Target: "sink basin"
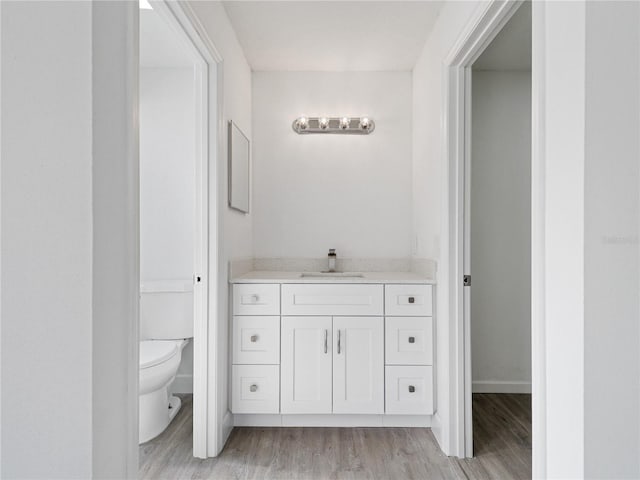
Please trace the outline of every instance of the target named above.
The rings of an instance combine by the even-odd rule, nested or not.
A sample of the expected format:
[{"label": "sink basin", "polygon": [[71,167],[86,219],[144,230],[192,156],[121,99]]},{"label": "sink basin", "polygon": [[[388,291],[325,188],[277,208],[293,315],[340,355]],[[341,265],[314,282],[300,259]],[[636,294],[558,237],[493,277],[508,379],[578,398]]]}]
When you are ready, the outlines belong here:
[{"label": "sink basin", "polygon": [[361,273],[347,272],[307,272],[301,274],[300,277],[303,278],[315,277],[318,278],[362,278],[365,276]]}]

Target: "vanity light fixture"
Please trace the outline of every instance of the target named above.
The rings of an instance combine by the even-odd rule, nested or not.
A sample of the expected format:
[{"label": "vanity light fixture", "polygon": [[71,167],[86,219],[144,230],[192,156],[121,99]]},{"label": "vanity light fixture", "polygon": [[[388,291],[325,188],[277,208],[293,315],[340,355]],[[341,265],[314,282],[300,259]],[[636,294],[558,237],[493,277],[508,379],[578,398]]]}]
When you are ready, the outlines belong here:
[{"label": "vanity light fixture", "polygon": [[308,117],[302,116],[293,121],[292,129],[299,134],[323,133],[346,134],[355,134],[366,135],[372,133],[375,128],[375,122],[369,117]]},{"label": "vanity light fixture", "polygon": [[309,124],[308,119],[305,117],[299,117],[295,122],[294,129],[302,130],[306,130],[308,128]]}]

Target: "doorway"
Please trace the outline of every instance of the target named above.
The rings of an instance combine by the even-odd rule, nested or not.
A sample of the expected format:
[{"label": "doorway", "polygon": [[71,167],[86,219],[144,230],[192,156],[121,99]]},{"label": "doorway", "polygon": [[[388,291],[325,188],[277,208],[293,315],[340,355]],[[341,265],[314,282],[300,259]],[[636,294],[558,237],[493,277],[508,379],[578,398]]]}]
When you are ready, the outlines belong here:
[{"label": "doorway", "polygon": [[[446,86],[445,133],[448,163],[446,197],[447,211],[446,242],[444,295],[449,297],[448,307],[450,323],[451,346],[448,357],[452,374],[448,390],[451,400],[448,424],[450,435],[451,452],[460,457],[472,457],[474,452],[473,437],[473,382],[471,310],[471,285],[482,280],[474,280],[471,272],[471,230],[472,132],[473,66],[520,8],[532,8],[533,17],[541,11],[530,2],[493,0],[486,3],[476,17],[463,32],[446,60]],[[533,336],[531,361],[534,373],[531,384],[533,431],[544,416],[544,385],[541,381],[539,369],[543,352],[536,321],[532,321]],[[544,435],[532,436],[534,468],[540,463],[544,454]],[[533,84],[532,95],[533,100],[540,94]],[[536,130],[535,122],[532,129],[535,138]]]},{"label": "doorway", "polygon": [[465,179],[465,195],[468,199],[464,230],[465,271],[471,278],[470,286],[465,289],[465,309],[470,340],[466,353],[470,358],[472,401],[470,424],[473,456],[480,456],[502,443],[509,443],[513,454],[513,476],[531,476],[531,115],[531,3],[524,2],[470,67],[470,141]]},{"label": "doorway", "polygon": [[218,450],[217,391],[215,382],[217,363],[209,360],[209,346],[214,345],[218,338],[216,322],[209,319],[215,319],[217,283],[217,230],[210,234],[210,225],[217,225],[217,159],[219,155],[219,134],[221,110],[219,80],[221,58],[212,46],[206,44],[207,37],[188,6],[162,0],[140,1],[140,45],[139,98],[141,239],[140,243],[141,283],[165,291],[192,292],[193,340],[182,352],[182,359],[174,382],[169,388],[170,394],[187,396],[188,403],[193,395],[193,456],[203,458],[216,455]]}]

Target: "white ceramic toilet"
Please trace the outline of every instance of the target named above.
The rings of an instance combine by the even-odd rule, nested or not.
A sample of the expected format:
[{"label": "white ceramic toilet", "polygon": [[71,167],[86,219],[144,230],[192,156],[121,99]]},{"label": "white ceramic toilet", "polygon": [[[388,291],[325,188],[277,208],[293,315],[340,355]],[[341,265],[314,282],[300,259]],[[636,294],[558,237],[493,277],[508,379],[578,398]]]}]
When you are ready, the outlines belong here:
[{"label": "white ceramic toilet", "polygon": [[182,351],[193,335],[193,286],[190,281],[179,281],[146,282],[140,286],[140,339],[139,390],[139,443],[147,442],[164,431],[178,412],[181,404],[179,397],[169,395],[169,387],[175,378],[182,356]]}]

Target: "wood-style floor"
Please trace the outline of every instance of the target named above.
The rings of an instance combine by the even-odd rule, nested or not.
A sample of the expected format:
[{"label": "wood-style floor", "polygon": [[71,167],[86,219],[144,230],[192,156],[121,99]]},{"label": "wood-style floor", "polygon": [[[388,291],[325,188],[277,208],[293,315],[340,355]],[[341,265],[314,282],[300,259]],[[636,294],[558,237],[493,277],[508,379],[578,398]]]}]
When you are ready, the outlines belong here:
[{"label": "wood-style floor", "polygon": [[462,460],[443,456],[429,428],[234,428],[222,454],[214,459],[201,460],[192,457],[192,396],[183,396],[183,407],[172,424],[163,434],[140,447],[139,479],[293,479],[372,479],[391,480],[414,479],[515,479],[531,478],[531,410],[530,395],[476,394],[473,398],[475,458]]}]

